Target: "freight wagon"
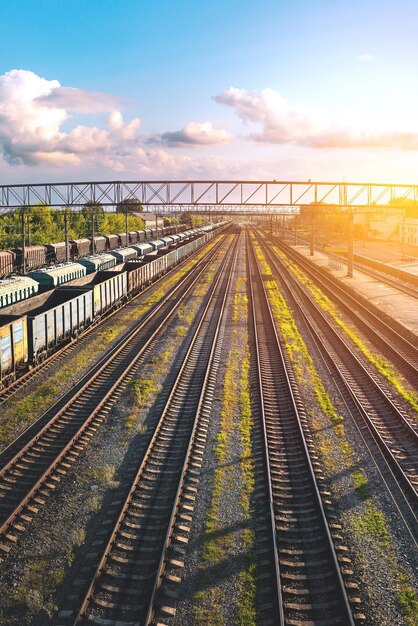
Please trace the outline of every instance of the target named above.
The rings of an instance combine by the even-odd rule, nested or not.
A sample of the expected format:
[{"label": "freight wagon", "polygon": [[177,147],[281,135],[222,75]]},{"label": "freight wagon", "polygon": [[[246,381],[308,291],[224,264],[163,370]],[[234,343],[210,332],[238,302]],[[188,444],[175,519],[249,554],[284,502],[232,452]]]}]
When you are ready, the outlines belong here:
[{"label": "freight wagon", "polygon": [[35,364],[44,358],[60,344],[67,339],[75,337],[93,321],[93,290],[80,290],[76,293],[71,289],[62,287],[55,290],[41,307],[27,314],[28,350],[28,356],[31,363]]},{"label": "freight wagon", "polygon": [[172,237],[170,236],[163,236],[165,237],[161,237],[161,241],[162,241],[165,247],[168,247],[173,244],[174,241]]},{"label": "freight wagon", "polygon": [[8,251],[0,251],[0,278],[8,276],[14,272],[15,260],[16,256],[14,252]]},{"label": "freight wagon", "polygon": [[110,254],[102,254],[98,255],[91,255],[79,260],[78,263],[82,265],[86,268],[87,273],[110,269],[116,265],[117,261],[115,256]]},{"label": "freight wagon", "polygon": [[118,238],[118,247],[127,247],[128,243],[128,239],[126,233],[126,232],[124,233],[119,233],[117,234]]},{"label": "freight wagon", "polygon": [[75,259],[86,256],[90,253],[90,249],[91,243],[89,239],[85,238],[70,240],[71,248],[71,259]]},{"label": "freight wagon", "polygon": [[106,243],[106,250],[113,250],[119,247],[119,239],[118,235],[114,234],[108,234],[110,235],[105,235]]},{"label": "freight wagon", "polygon": [[153,250],[157,250],[163,247],[164,247],[164,242],[161,240],[159,239],[155,239],[148,242],[152,246]]},{"label": "freight wagon", "polygon": [[142,257],[147,254],[151,252],[152,252],[153,248],[152,247],[149,243],[143,243],[141,244],[137,244],[133,246],[132,246],[137,252],[138,257]]},{"label": "freight wagon", "polygon": [[28,362],[28,352],[27,323],[26,316],[22,316],[0,315],[0,388],[6,382],[7,384],[13,381],[16,377],[17,371]]},{"label": "freight wagon", "polygon": [[13,278],[2,280],[0,282],[0,309],[31,297],[37,293],[39,288],[39,283],[30,277],[24,276],[18,276]]},{"label": "freight wagon", "polygon": [[[47,252],[46,257],[47,264],[60,263],[67,261],[67,257],[66,242],[60,242],[47,244],[46,245]],[[68,254],[68,260],[70,257],[71,251],[69,245]]]},{"label": "freight wagon", "polygon": [[86,275],[86,267],[79,263],[67,263],[56,267],[48,268],[43,268],[38,270],[34,270],[29,273],[29,277],[38,282],[43,291],[55,288],[62,284],[76,279]]},{"label": "freight wagon", "polygon": [[[26,271],[43,267],[46,263],[46,255],[47,251],[44,246],[26,246],[24,255],[25,257],[25,267]],[[13,248],[11,252],[14,252],[16,256],[15,261],[15,269],[20,272],[22,271],[23,267],[23,252],[22,248]]]},{"label": "freight wagon", "polygon": [[135,244],[138,243],[138,235],[137,231],[131,231],[129,232],[128,233],[129,245]]},{"label": "freight wagon", "polygon": [[[90,284],[83,285],[83,289],[91,290],[93,294],[93,316],[95,319],[102,315],[116,305],[121,305],[126,301],[128,293],[128,285],[126,272],[102,271],[96,274]],[[69,286],[67,289],[71,289]]]},{"label": "freight wagon", "polygon": [[137,256],[137,251],[133,248],[122,248],[109,252],[109,254],[115,256],[117,263],[122,263],[130,259],[136,258]]},{"label": "freight wagon", "polygon": [[88,238],[90,242],[90,252],[94,254],[94,253],[98,253],[103,252],[106,250],[106,238],[103,236],[94,236],[96,237],[89,236]]}]

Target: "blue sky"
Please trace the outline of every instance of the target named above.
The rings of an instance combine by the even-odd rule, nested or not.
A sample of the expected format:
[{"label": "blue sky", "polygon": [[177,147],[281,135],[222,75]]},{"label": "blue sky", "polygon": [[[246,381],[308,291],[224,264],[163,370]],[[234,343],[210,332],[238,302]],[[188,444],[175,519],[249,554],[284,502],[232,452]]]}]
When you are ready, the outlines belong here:
[{"label": "blue sky", "polygon": [[385,180],[417,183],[418,122],[417,117],[418,5],[410,0],[319,1],[214,1],[207,3],[185,1],[11,0],[0,4],[0,148],[4,156],[0,165],[0,176],[4,182],[86,179],[147,178],[240,178]]}]

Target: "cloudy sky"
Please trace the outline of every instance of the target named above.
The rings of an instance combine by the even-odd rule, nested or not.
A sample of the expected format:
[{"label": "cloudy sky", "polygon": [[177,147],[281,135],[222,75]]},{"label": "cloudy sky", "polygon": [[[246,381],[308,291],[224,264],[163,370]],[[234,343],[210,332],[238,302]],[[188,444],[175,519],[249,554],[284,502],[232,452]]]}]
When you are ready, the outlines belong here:
[{"label": "cloudy sky", "polygon": [[418,6],[415,0],[299,0],[213,0],[209,2],[182,0],[10,0],[0,3],[0,179],[2,183],[167,178],[313,180],[334,180],[418,183]]}]

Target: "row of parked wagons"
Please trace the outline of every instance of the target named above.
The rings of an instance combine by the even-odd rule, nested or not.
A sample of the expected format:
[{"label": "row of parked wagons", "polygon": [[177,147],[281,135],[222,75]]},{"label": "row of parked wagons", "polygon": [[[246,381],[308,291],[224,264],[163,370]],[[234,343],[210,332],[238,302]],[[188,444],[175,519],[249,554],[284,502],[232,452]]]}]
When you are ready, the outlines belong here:
[{"label": "row of parked wagons", "polygon": [[116,265],[135,258],[140,258],[155,253],[161,249],[180,242],[183,240],[202,232],[209,232],[212,226],[205,226],[175,234],[146,242],[133,244],[129,247],[115,250],[110,250],[101,254],[96,254],[81,258],[76,261],[33,270],[26,275],[0,279],[0,309],[41,292],[57,287],[61,284],[80,278],[95,271],[106,270],[110,269]]},{"label": "row of parked wagons", "polygon": [[[93,254],[112,250],[152,240],[159,237],[164,237],[186,230],[187,225],[181,224],[177,226],[169,226],[156,229],[149,229],[113,234],[69,240],[68,259],[75,260]],[[61,263],[67,260],[66,242],[49,243],[44,246],[26,246],[24,250],[26,271],[40,268],[46,265]],[[19,247],[11,250],[0,250],[0,278],[8,276],[14,273],[21,273],[23,266],[23,249]]]},{"label": "row of parked wagons", "polygon": [[153,261],[146,257],[130,260],[109,270],[96,272],[68,285],[62,285],[53,290],[7,308],[0,317],[0,387],[5,387],[28,368],[40,362],[64,343],[77,336],[111,310],[121,305],[134,295],[138,293],[164,273],[211,239],[214,235],[227,227],[225,222],[211,226],[211,231],[195,233],[195,238],[178,247],[156,251]]}]

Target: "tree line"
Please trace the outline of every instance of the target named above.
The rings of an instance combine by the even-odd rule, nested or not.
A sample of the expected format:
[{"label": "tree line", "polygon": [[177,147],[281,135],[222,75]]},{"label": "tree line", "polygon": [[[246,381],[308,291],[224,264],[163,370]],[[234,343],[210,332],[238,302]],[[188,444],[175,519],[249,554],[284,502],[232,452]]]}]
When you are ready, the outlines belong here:
[{"label": "tree line", "polygon": [[[105,211],[101,204],[94,202],[87,202],[80,210],[68,209],[54,209],[47,205],[39,204],[28,207],[24,207],[23,212],[25,227],[25,245],[43,245],[53,242],[65,241],[65,222],[67,218],[68,236],[70,240],[90,236],[94,233],[95,235],[126,232],[126,213],[128,220],[128,230],[141,230],[145,228],[145,223],[142,218],[133,214],[143,212],[143,206],[137,201],[122,201],[116,208],[116,212]],[[0,249],[8,249],[22,246],[22,208],[4,214],[0,216]],[[190,227],[197,226],[202,223],[202,218],[185,213],[175,217],[164,217],[164,225],[180,223],[185,223]]]}]

